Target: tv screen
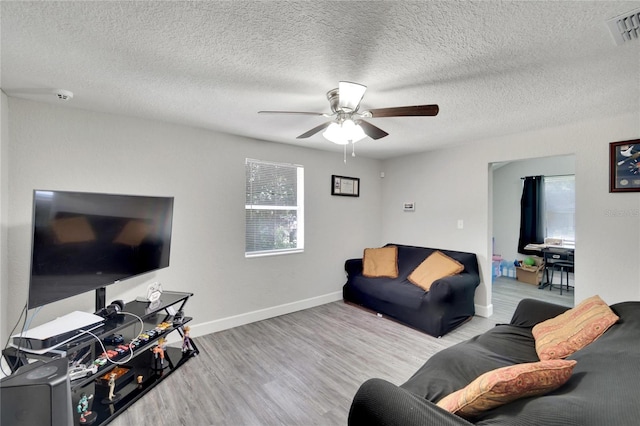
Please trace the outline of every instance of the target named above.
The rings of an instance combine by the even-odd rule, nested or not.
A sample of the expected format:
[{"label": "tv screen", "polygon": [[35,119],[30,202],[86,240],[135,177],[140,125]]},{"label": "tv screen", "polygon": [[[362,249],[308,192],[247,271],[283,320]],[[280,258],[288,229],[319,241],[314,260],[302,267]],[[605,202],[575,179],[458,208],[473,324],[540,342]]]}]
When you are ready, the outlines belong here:
[{"label": "tv screen", "polygon": [[86,292],[132,277],[169,266],[173,204],[173,197],[160,197],[34,190],[32,254],[28,304],[30,309]]}]

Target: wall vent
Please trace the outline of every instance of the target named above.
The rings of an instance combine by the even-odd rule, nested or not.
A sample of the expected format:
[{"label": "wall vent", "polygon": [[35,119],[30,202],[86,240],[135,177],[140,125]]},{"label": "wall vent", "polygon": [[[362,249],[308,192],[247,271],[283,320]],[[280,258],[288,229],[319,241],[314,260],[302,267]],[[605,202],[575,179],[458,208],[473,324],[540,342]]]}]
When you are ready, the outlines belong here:
[{"label": "wall vent", "polygon": [[614,39],[616,45],[621,45],[627,42],[640,38],[640,9],[635,10],[620,16],[611,19],[606,22]]}]

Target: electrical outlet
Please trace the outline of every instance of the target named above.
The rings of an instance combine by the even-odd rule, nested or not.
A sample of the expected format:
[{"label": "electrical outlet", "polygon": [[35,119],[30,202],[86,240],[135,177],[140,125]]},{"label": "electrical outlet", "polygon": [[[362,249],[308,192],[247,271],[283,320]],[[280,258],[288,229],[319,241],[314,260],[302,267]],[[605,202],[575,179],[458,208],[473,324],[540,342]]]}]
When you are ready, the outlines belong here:
[{"label": "electrical outlet", "polygon": [[457,229],[463,229],[464,225],[463,219],[458,219],[457,224]]}]

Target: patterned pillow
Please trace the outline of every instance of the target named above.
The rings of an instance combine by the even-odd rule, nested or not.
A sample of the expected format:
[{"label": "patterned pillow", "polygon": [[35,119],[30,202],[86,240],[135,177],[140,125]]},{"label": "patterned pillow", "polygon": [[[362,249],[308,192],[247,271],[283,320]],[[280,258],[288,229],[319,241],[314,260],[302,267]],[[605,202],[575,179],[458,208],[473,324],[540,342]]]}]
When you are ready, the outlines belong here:
[{"label": "patterned pillow", "polygon": [[562,359],[585,347],[597,339],[612,325],[616,322],[619,318],[600,297],[596,295],[584,300],[577,306],[555,317],[537,324],[533,327],[532,332],[535,340],[536,352],[541,360],[556,359]]},{"label": "patterned pillow", "polygon": [[428,292],[433,282],[441,278],[457,274],[464,270],[464,265],[446,255],[439,251],[435,251],[430,255],[419,265],[418,265],[408,277],[409,281]]},{"label": "patterned pillow", "polygon": [[437,403],[441,408],[465,418],[469,419],[483,412],[521,398],[545,394],[558,388],[568,381],[577,362],[573,360],[550,360],[531,363],[518,364],[493,370],[483,374],[464,388],[450,394]]},{"label": "patterned pillow", "polygon": [[397,246],[386,246],[388,247],[376,248],[365,248],[363,256],[363,275],[370,278],[381,277],[397,278],[399,273],[397,263]]}]

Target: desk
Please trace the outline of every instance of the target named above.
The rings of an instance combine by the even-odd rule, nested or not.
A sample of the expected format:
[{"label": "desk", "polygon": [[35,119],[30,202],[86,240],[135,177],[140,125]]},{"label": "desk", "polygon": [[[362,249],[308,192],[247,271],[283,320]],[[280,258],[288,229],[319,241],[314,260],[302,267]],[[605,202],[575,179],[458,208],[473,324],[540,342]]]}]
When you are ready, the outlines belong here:
[{"label": "desk", "polygon": [[574,261],[575,247],[559,246],[547,246],[541,249],[544,263],[544,273],[545,281],[540,284],[538,288],[544,288],[552,284],[549,279],[549,268],[552,268],[556,262],[561,262],[565,264],[570,264],[570,268],[574,266]]},{"label": "desk", "polygon": [[539,251],[544,263],[544,274],[543,272],[544,281],[539,285],[539,289],[543,289],[551,284],[549,277],[549,268],[553,268],[555,262],[562,262],[566,264],[570,264],[570,268],[574,266],[574,261],[575,245],[561,245],[539,244],[529,244],[524,248],[527,250],[532,250]]}]

